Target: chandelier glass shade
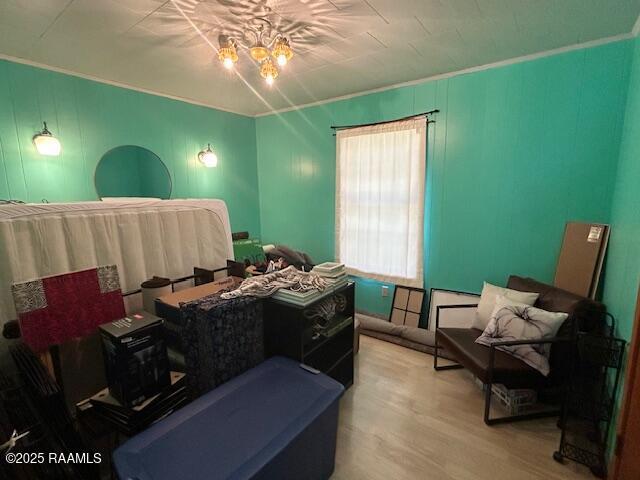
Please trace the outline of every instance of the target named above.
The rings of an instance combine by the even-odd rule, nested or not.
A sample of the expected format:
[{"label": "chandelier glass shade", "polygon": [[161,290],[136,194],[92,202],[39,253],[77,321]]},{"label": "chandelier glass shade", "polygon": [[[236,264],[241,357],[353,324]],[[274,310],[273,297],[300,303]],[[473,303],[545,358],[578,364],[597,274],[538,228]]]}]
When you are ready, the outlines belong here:
[{"label": "chandelier glass shade", "polygon": [[[279,71],[274,61],[282,68],[293,58],[293,51],[288,38],[278,31],[272,34],[273,30],[271,22],[265,18],[254,18],[252,23],[246,26],[243,38],[234,38],[224,35],[219,36],[220,47],[218,51],[218,58],[225,68],[232,69],[238,61],[237,47],[245,49],[253,60],[258,63],[260,76],[265,79],[266,83],[271,86],[279,75]],[[242,40],[253,37],[253,41],[246,45]]]},{"label": "chandelier glass shade", "polygon": [[260,67],[260,75],[264,78],[268,85],[272,85],[277,77],[279,73],[277,68],[272,62],[271,58],[266,58],[262,63]]},{"label": "chandelier glass shade", "polygon": [[230,69],[237,63],[239,57],[238,56],[235,45],[230,40],[226,46],[221,46],[218,52],[218,58],[222,63],[225,68]]},{"label": "chandelier glass shade", "polygon": [[290,59],[291,59],[293,55],[293,51],[290,46],[288,40],[284,37],[282,37],[277,40],[273,49],[271,53],[273,57],[277,62],[281,66],[285,66]]}]

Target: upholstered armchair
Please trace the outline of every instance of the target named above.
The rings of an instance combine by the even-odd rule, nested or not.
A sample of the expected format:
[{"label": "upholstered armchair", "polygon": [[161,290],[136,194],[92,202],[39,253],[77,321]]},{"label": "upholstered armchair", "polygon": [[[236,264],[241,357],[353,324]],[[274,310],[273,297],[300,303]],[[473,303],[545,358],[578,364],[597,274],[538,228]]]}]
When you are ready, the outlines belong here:
[{"label": "upholstered armchair", "polygon": [[[486,425],[559,415],[559,409],[551,409],[496,418],[491,418],[492,384],[502,383],[508,388],[527,388],[559,392],[564,388],[571,370],[574,353],[576,332],[583,331],[595,333],[604,328],[606,309],[601,303],[574,294],[529,278],[510,276],[507,288],[524,292],[536,292],[540,294],[534,306],[548,311],[569,313],[568,317],[554,338],[539,340],[521,340],[497,342],[488,347],[474,342],[483,332],[474,328],[443,328],[439,327],[441,310],[456,308],[476,308],[477,304],[446,305],[438,307],[436,314],[436,328],[434,362],[434,369],[438,371],[451,369],[466,368],[471,372],[484,384],[485,392],[484,419]],[[498,349],[498,347],[519,345],[551,344],[550,359],[551,373],[546,377],[523,361]],[[446,349],[447,353],[455,359],[457,363],[444,365],[438,365],[440,349]]]}]

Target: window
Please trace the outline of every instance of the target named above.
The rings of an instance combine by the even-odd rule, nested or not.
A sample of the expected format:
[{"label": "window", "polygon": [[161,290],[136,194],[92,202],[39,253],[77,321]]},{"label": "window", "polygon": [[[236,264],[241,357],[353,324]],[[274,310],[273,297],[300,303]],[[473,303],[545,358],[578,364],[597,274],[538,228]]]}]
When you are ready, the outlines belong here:
[{"label": "window", "polygon": [[336,211],[336,251],[338,260],[344,264],[350,274],[415,287],[423,287],[423,235],[426,146],[426,118],[417,119],[337,131]]}]

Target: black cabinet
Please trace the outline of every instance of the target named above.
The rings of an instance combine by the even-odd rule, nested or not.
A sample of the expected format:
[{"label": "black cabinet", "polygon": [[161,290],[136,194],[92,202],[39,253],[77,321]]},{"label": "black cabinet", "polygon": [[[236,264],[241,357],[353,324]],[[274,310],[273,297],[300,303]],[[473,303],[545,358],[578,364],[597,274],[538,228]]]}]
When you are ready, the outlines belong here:
[{"label": "black cabinet", "polygon": [[329,293],[305,307],[270,298],[264,304],[265,356],[281,355],[291,358],[323,372],[341,383],[347,388],[353,383],[354,329],[354,305],[355,287],[352,282]]}]

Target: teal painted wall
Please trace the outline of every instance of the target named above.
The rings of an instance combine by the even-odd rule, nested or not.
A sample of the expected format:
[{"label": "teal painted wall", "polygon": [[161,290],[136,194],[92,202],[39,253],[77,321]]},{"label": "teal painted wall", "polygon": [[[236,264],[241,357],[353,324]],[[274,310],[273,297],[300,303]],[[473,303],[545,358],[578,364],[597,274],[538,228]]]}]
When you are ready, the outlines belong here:
[{"label": "teal painted wall", "polygon": [[[108,85],[50,71],[0,60],[0,197],[33,202],[96,200],[97,196],[93,182],[93,174],[98,161],[105,152],[118,145],[139,145],[156,153],[168,167],[173,183],[172,198],[221,198],[227,202],[233,230],[247,230],[258,237],[260,232],[255,132],[255,119]],[[30,139],[42,126],[42,121],[47,121],[49,128],[62,142],[62,154],[58,157],[45,157],[38,154]],[[217,168],[207,169],[197,161],[197,153],[210,142],[221,160]]]},{"label": "teal painted wall", "polygon": [[[434,287],[479,291],[483,280],[503,284],[510,273],[524,275],[551,282],[566,220],[608,222],[613,196],[632,42],[623,41],[489,70],[389,90],[257,119],[256,126],[262,238],[267,242],[281,242],[306,251],[318,262],[334,259],[335,140],[329,127],[333,125],[363,123],[406,116],[437,108],[441,110],[429,132],[425,233],[425,288]],[[366,281],[358,284],[358,309],[387,315],[391,298],[381,298],[378,282]]]},{"label": "teal painted wall", "polygon": [[[608,255],[603,296],[603,300],[617,321],[617,335],[627,340],[631,339],[638,288],[640,281],[640,190],[638,182],[640,178],[640,39],[636,38],[634,43],[625,116],[622,135],[618,168],[610,220],[612,227]],[[618,391],[617,402],[621,403],[623,386]],[[611,432],[611,445],[613,450],[614,432]]]},{"label": "teal painted wall", "polygon": [[620,155],[611,212],[612,231],[609,245],[604,292],[604,300],[610,310],[618,320],[618,334],[627,339],[631,339],[634,312],[640,278],[640,189],[638,181],[640,180],[640,39],[636,38],[634,44],[625,117],[620,149]]}]

